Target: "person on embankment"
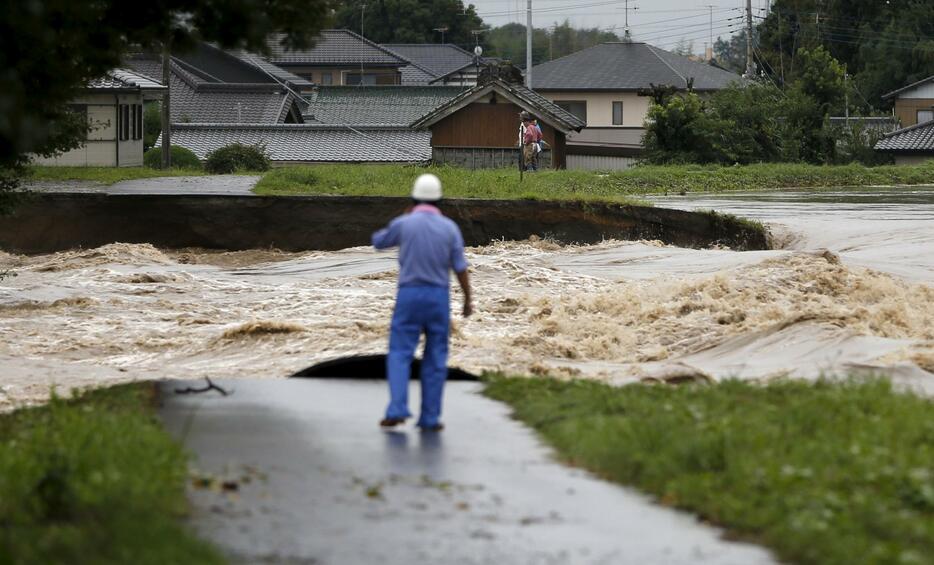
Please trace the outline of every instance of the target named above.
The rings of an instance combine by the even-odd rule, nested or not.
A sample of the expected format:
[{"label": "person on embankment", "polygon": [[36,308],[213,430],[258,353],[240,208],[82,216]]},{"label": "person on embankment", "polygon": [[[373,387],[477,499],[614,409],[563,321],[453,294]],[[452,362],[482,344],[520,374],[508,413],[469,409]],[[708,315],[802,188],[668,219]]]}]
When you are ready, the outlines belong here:
[{"label": "person on embankment", "polygon": [[421,368],[421,407],[417,426],[425,430],[439,431],[444,428],[440,420],[444,385],[446,380],[450,321],[450,271],[454,271],[464,295],[463,317],[472,314],[472,300],[462,234],[456,224],[442,214],[439,205],[442,198],[441,181],[433,174],[422,174],[415,180],[412,192],[413,206],[404,214],[392,220],[387,227],[372,234],[372,245],[379,250],[399,246],[399,276],[396,302],[390,328],[389,348],[386,365],[390,396],[390,401],[380,426],[391,429],[411,417],[408,407],[408,392],[412,360],[421,334],[425,333],[426,339]]}]

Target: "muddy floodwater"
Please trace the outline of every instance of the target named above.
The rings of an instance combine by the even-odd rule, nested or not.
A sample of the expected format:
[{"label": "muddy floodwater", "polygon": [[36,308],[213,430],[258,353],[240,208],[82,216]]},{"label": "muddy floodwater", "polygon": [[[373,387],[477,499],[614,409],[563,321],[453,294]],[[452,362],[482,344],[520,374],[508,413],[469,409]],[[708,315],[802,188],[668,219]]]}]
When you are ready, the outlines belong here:
[{"label": "muddy floodwater", "polygon": [[[805,378],[859,372],[883,372],[907,386],[934,393],[934,187],[659,197],[658,206],[717,209],[767,222],[780,249],[740,253],[725,249],[685,249],[652,242],[608,241],[590,246],[567,246],[539,239],[469,249],[477,305],[475,317],[452,322],[452,364],[472,371],[497,370],[625,382],[641,379]],[[100,248],[27,257],[0,253],[0,272],[9,269],[17,276],[0,280],[0,410],[43,399],[52,385],[61,390],[144,378],[253,377],[281,378],[317,362],[351,354],[384,352],[395,287],[395,255],[359,248],[328,252],[162,250],[146,245],[112,244]],[[455,310],[461,297],[453,291]]]}]

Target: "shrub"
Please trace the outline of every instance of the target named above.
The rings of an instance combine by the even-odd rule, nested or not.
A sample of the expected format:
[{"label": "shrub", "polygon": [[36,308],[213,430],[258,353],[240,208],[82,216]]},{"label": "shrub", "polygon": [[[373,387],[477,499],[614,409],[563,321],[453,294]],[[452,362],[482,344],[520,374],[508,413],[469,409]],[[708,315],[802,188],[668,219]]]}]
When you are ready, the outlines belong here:
[{"label": "shrub", "polygon": [[270,161],[264,145],[247,145],[234,143],[215,150],[208,154],[205,163],[205,169],[209,172],[215,174],[228,174],[240,171],[267,171],[270,167]]},{"label": "shrub", "polygon": [[157,101],[153,101],[145,104],[144,117],[144,149],[147,150],[153,147],[157,139],[161,133],[161,103]]},{"label": "shrub", "polygon": [[[174,168],[201,169],[201,163],[195,154],[191,151],[183,147],[171,145],[171,166]],[[154,147],[144,153],[144,165],[150,168],[157,169],[162,169],[162,162],[161,147]]]}]

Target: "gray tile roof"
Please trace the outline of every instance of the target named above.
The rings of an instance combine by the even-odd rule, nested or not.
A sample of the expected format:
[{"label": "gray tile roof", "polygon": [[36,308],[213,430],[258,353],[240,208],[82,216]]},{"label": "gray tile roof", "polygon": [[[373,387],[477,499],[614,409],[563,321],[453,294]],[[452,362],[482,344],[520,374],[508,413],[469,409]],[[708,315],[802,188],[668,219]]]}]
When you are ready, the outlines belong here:
[{"label": "gray tile roof", "polygon": [[919,153],[934,154],[934,121],[929,121],[897,130],[886,135],[875,144],[874,148],[878,151],[900,153]]},{"label": "gray tile roof", "polygon": [[694,79],[694,90],[714,90],[724,88],[732,82],[740,80],[740,76],[712,65],[691,60],[644,43],[628,42],[611,42],[600,44],[536,66],[532,70],[532,87],[537,90],[599,90],[632,91],[650,88],[651,84],[662,84],[685,88],[689,79]]},{"label": "gray tile roof", "polygon": [[401,78],[401,85],[418,86],[428,85],[437,78],[429,72],[421,68],[414,64],[410,64],[400,68]]},{"label": "gray tile roof", "polygon": [[117,68],[112,70],[103,76],[93,80],[88,83],[87,88],[97,90],[165,90],[165,87],[158,81],[143,74],[124,69]]},{"label": "gray tile roof", "polygon": [[315,84],[286,70],[271,63],[259,55],[242,50],[235,50],[229,52],[245,62],[258,68],[293,89],[301,91],[311,89]]},{"label": "gray tile roof", "polygon": [[420,117],[428,113],[464,91],[462,87],[428,86],[406,86],[321,86],[312,94],[305,97],[310,104],[304,113],[305,122],[310,123],[363,125],[388,125],[407,126]]},{"label": "gray tile roof", "polygon": [[494,79],[470,88],[413,122],[411,127],[420,128],[427,128],[445,117],[458,111],[475,100],[484,96],[491,91],[495,91],[523,109],[531,113],[544,122],[563,132],[579,131],[585,127],[585,122],[539,94],[521,85],[508,83],[499,79]]},{"label": "gray tile roof", "polygon": [[431,158],[430,132],[413,130],[405,128],[375,128],[359,127],[351,128],[305,124],[261,125],[199,124],[179,124],[173,127],[172,142],[192,150],[200,159],[204,159],[211,151],[232,143],[240,143],[249,145],[264,144],[272,161],[299,162],[426,162]]},{"label": "gray tile roof", "polygon": [[435,78],[441,77],[461,69],[468,65],[473,64],[473,55],[457,46],[450,44],[383,44],[384,47],[419,66],[434,75]]},{"label": "gray tile roof", "polygon": [[316,37],[314,46],[301,50],[288,50],[280,44],[285,34],[272,34],[266,39],[270,52],[269,61],[277,65],[323,65],[364,64],[380,66],[406,66],[409,62],[397,55],[357,34],[345,29],[340,30],[324,30]]},{"label": "gray tile roof", "polygon": [[[271,80],[266,83],[229,83],[212,81],[208,72],[193,67],[180,60],[172,59],[170,85],[171,101],[171,118],[173,123],[232,123],[275,124],[284,122],[292,109],[298,115],[305,103],[281,85]],[[132,68],[162,74],[161,62],[152,56],[138,55],[126,61]]]}]

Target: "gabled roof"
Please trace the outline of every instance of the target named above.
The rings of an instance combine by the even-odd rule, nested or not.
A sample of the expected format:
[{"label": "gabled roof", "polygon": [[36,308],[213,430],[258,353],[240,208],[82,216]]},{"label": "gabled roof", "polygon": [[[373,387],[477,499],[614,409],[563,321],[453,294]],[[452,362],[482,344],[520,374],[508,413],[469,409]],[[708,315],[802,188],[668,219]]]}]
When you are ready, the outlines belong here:
[{"label": "gabled roof", "polygon": [[339,30],[323,30],[317,37],[313,46],[307,49],[295,50],[286,49],[281,42],[285,35],[280,33],[272,34],[266,39],[270,52],[269,61],[277,65],[358,65],[362,63],[374,66],[406,66],[408,61],[373,42],[349,30],[341,29]]},{"label": "gabled roof", "polygon": [[572,131],[579,131],[585,127],[585,122],[533,91],[521,85],[507,83],[499,79],[494,79],[464,91],[460,94],[412,123],[412,127],[420,129],[427,128],[490,93],[494,92],[534,115],[547,124],[566,134]]},{"label": "gabled roof", "polygon": [[934,154],[934,121],[928,121],[887,133],[875,144],[874,149],[885,152],[902,153],[919,153]]},{"label": "gabled roof", "polygon": [[154,79],[139,73],[134,72],[130,70],[117,68],[112,70],[101,77],[90,81],[86,87],[91,90],[100,90],[139,91],[143,90],[150,91],[162,91],[166,89],[161,83]]},{"label": "gabled roof", "polygon": [[[304,101],[263,73],[266,82],[254,83],[223,82],[208,70],[197,68],[186,62],[173,57],[171,64],[170,86],[171,98],[171,119],[173,123],[265,123],[270,124],[283,123],[291,114],[294,119],[301,120],[301,111]],[[125,63],[137,70],[162,76],[162,63],[155,55],[138,54],[129,58]],[[238,59],[240,65],[249,66]],[[260,73],[253,66],[250,70]]]},{"label": "gabled roof", "polygon": [[437,78],[427,70],[423,69],[415,64],[412,63],[400,68],[401,78],[401,85],[419,86],[428,85]]},{"label": "gabled roof", "polygon": [[429,72],[436,78],[442,77],[457,71],[474,62],[472,54],[455,45],[449,44],[382,44],[388,49]]},{"label": "gabled roof", "polygon": [[388,125],[405,126],[463,92],[463,87],[427,86],[319,86],[315,92],[305,98],[309,105],[303,113],[306,123],[365,125]]},{"label": "gabled roof", "polygon": [[298,90],[307,90],[314,87],[314,83],[296,75],[269,62],[256,54],[241,50],[230,51],[230,53],[246,63],[254,66],[290,88]]},{"label": "gabled roof", "polygon": [[172,143],[182,146],[192,151],[201,159],[205,159],[208,153],[231,143],[240,143],[249,145],[264,144],[272,161],[299,162],[427,162],[431,156],[430,139],[431,133],[427,131],[416,131],[406,128],[370,128],[361,126],[353,128],[308,124],[252,125],[244,124],[175,124],[172,131]]},{"label": "gabled roof", "polygon": [[630,42],[609,42],[600,44],[536,66],[532,70],[532,87],[537,90],[595,90],[636,91],[649,88],[653,85],[670,85],[680,88],[686,88],[689,80],[693,79],[693,88],[700,91],[721,89],[742,78],[738,75],[707,63],[697,62],[644,43]]},{"label": "gabled roof", "polygon": [[932,75],[903,87],[888,93],[882,95],[882,99],[885,100],[896,96],[904,92],[915,88],[929,82],[934,82],[934,75]]}]

